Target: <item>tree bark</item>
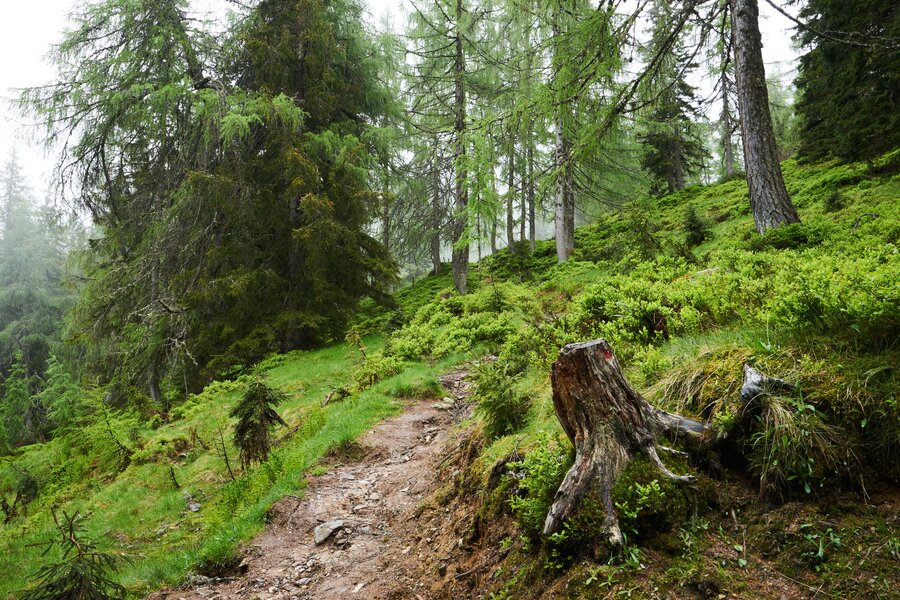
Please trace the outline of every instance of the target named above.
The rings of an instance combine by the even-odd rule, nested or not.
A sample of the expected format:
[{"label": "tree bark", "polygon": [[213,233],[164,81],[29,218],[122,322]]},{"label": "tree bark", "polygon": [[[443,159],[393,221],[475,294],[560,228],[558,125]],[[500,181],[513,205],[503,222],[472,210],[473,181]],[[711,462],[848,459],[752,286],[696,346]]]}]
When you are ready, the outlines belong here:
[{"label": "tree bark", "polygon": [[675,475],[664,464],[658,456],[657,436],[664,435],[697,441],[710,427],[706,424],[660,410],[651,405],[628,383],[608,343],[604,339],[564,346],[551,370],[554,408],[565,432],[574,445],[576,452],[575,461],[556,494],[544,526],[544,535],[550,535],[560,530],[568,517],[575,513],[588,493],[595,492],[606,509],[604,532],[612,544],[621,544],[623,540],[612,498],[613,487],[629,462],[638,454],[646,454],[662,475],[683,484],[692,483],[693,477]]},{"label": "tree bark", "polygon": [[511,144],[508,159],[506,211],[506,222],[507,246],[511,251],[514,240],[514,223],[515,219],[514,210],[514,195],[515,173],[514,163],[515,159],[514,154],[514,144]]},{"label": "tree bark", "polygon": [[457,0],[455,13],[456,23],[454,77],[455,125],[456,146],[454,160],[455,175],[454,188],[454,216],[452,262],[453,277],[456,290],[463,295],[467,293],[467,279],[469,252],[468,244],[461,243],[466,232],[467,224],[467,173],[464,165],[465,157],[465,120],[466,116],[464,79],[465,65],[463,48],[462,23],[463,13],[462,0]]},{"label": "tree bark", "polygon": [[776,142],[773,132],[761,49],[762,45],[758,22],[759,14],[757,0],[728,0],[731,11],[737,92],[750,201],[758,233],[783,225],[801,222],[788,194],[781,171]]},{"label": "tree bark", "polygon": [[[574,206],[571,206],[574,197],[570,188],[572,183],[571,169],[568,156],[569,144],[566,135],[566,124],[565,119],[568,108],[564,101],[559,101],[556,108],[555,121],[555,154],[554,165],[556,173],[555,214],[555,233],[558,262],[565,262],[570,256],[574,247]],[[562,8],[557,4],[553,19],[552,28],[554,51],[553,61],[554,65],[554,78],[558,78],[563,66],[560,51],[561,38],[560,15]]]},{"label": "tree bark", "polygon": [[682,133],[676,123],[675,132],[675,138],[676,142],[672,158],[673,162],[673,191],[679,191],[684,189],[685,185],[685,167],[683,157],[683,152],[681,140]]},{"label": "tree bark", "polygon": [[383,228],[382,233],[382,244],[386,252],[390,253],[391,247],[390,248],[391,240],[390,231],[392,223],[391,222],[391,205],[389,196],[386,192],[383,194],[382,219]]},{"label": "tree bark", "polygon": [[[658,444],[663,437],[685,444],[696,455],[707,455],[711,465],[721,466],[713,453],[734,429],[721,430],[709,424],[658,409],[645,400],[627,381],[611,348],[604,339],[564,346],[551,368],[552,398],[557,417],[576,450],[574,463],[558,489],[544,525],[544,536],[560,531],[566,519],[575,514],[587,494],[594,494],[603,503],[606,513],[602,532],[612,544],[621,544],[623,540],[612,498],[612,490],[628,463],[638,455],[645,454],[662,476],[681,484],[692,484],[694,477],[673,474],[659,458],[659,450],[673,451]],[[745,364],[741,397],[744,417],[751,412],[750,405],[765,395],[792,392],[795,388],[792,384],[759,372]]]},{"label": "tree bark", "polygon": [[722,132],[721,131],[722,138],[724,169],[725,177],[730,179],[736,174],[734,148],[732,136],[735,128],[734,127],[729,100],[727,93],[723,93],[723,109],[721,122]]},{"label": "tree bark", "polygon": [[[431,253],[433,268],[436,275],[441,272],[440,238],[441,222],[440,199],[440,178],[439,159],[436,149],[435,151],[434,161],[432,175],[432,195],[431,216],[432,222]],[[435,148],[438,148],[438,140],[435,138]]]},{"label": "tree bark", "polygon": [[533,254],[536,248],[536,221],[535,198],[534,165],[533,145],[530,142],[527,151],[527,194],[528,216],[530,250]]}]

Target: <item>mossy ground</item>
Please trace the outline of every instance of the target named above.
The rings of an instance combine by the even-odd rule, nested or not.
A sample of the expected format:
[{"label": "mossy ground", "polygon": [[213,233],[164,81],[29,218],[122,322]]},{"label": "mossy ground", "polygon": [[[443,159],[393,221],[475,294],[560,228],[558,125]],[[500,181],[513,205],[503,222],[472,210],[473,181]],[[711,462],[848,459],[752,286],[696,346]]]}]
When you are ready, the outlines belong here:
[{"label": "mossy ground", "polygon": [[[473,567],[485,570],[448,593],[491,594],[493,598],[721,597],[895,597],[899,588],[897,506],[900,457],[900,410],[897,403],[900,323],[900,202],[899,151],[871,163],[801,165],[789,160],[782,168],[804,224],[756,235],[743,180],[685,190],[663,198],[640,200],[577,231],[576,252],[571,261],[557,266],[551,241],[539,242],[534,256],[517,247],[497,253],[472,270],[474,293],[459,299],[445,275],[417,282],[418,291],[406,293],[389,352],[440,356],[445,338],[459,338],[496,355],[507,378],[500,384],[505,395],[526,398],[528,403],[502,403],[485,393],[482,412],[521,405],[526,412],[517,431],[489,437],[465,476],[470,495],[455,496],[475,517],[481,537],[470,535]],[[602,336],[612,343],[631,381],[654,404],[723,425],[745,418],[747,431],[736,437],[727,475],[713,479],[703,466],[665,458],[673,470],[698,475],[699,486],[690,499],[638,462],[616,488],[619,512],[630,541],[616,551],[572,528],[568,538],[541,541],[535,533],[566,467],[556,468],[556,460],[571,460],[571,449],[553,412],[548,369],[562,344]],[[744,363],[798,384],[800,393],[776,401],[786,423],[740,413],[739,394]],[[683,226],[688,205],[709,225],[710,236],[698,246],[688,247]]]},{"label": "mossy ground", "polygon": [[[104,541],[104,548],[133,557],[119,577],[135,595],[180,580],[188,571],[222,572],[234,562],[237,547],[264,526],[268,508],[286,494],[302,494],[304,477],[330,451],[351,452],[353,439],[378,420],[401,409],[403,397],[436,394],[436,375],[465,354],[495,354],[502,366],[503,402],[483,402],[472,439],[431,504],[451,510],[473,567],[434,585],[448,594],[494,594],[494,598],[583,597],[891,597],[899,587],[897,515],[900,439],[897,375],[900,327],[900,180],[900,150],[868,164],[783,165],[787,183],[804,223],[758,237],[754,231],[745,184],[739,180],[690,189],[659,199],[641,199],[578,230],[573,260],[557,266],[552,241],[540,241],[534,255],[517,245],[470,267],[470,295],[455,295],[448,270],[398,291],[395,311],[362,310],[355,332],[384,331],[386,337],[364,341],[366,363],[353,344],[276,357],[257,367],[290,398],[279,410],[294,432],[266,463],[232,481],[216,444],[220,426],[234,466],[227,415],[242,389],[241,381],[216,383],[172,412],[170,421],[116,413],[78,434],[23,449],[0,463],[0,483],[9,486],[19,470],[33,475],[41,490],[26,514],[0,529],[0,597],[14,593],[42,563],[58,558],[33,545],[50,535],[50,508],[88,512],[89,534]],[[722,424],[734,419],[743,363],[799,384],[802,394],[780,400],[793,435],[742,438],[736,449],[748,459],[723,478],[713,479],[701,465],[671,461],[672,469],[700,477],[700,489],[693,499],[659,481],[638,462],[618,487],[617,498],[630,541],[623,550],[608,549],[580,531],[546,542],[524,530],[535,525],[572,455],[553,412],[548,368],[563,343],[604,336],[612,343],[630,379],[654,404]],[[691,248],[682,229],[688,205],[709,225],[710,237]],[[490,410],[523,410],[494,431],[480,423]],[[330,389],[372,386],[324,409],[319,405]],[[549,451],[531,472],[542,476],[540,485],[525,485],[526,461]],[[847,448],[817,447],[836,430]],[[130,449],[130,464],[123,466],[116,439]],[[808,457],[840,458],[824,469]],[[198,512],[187,511],[188,497],[202,506]],[[590,529],[592,514],[585,515],[580,529]],[[757,433],[765,421],[750,417]]]}]

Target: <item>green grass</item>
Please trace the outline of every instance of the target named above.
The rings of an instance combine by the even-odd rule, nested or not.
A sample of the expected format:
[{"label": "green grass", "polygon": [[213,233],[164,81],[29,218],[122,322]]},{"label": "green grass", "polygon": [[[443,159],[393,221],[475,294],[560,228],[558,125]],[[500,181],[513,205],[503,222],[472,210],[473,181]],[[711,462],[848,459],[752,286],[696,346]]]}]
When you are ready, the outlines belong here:
[{"label": "green grass", "polygon": [[[227,415],[243,389],[239,383],[216,383],[177,410],[182,418],[153,430],[137,424],[126,443],[139,450],[131,464],[121,472],[105,468],[96,455],[82,478],[39,497],[29,506],[28,515],[0,529],[0,598],[26,587],[29,578],[41,565],[58,558],[52,551],[45,556],[36,544],[52,536],[51,508],[87,513],[87,535],[100,540],[103,550],[125,553],[130,559],[118,578],[136,596],[179,580],[192,569],[213,573],[233,565],[239,545],[263,529],[267,510],[282,496],[303,493],[306,473],[333,447],[355,439],[380,420],[402,410],[404,396],[433,394],[437,391],[436,376],[461,358],[457,355],[435,364],[407,363],[402,372],[344,400],[321,409],[321,401],[332,387],[350,384],[359,362],[359,352],[340,345],[309,352],[295,352],[266,362],[269,382],[288,394],[289,399],[277,409],[290,426],[300,429],[275,450],[268,462],[231,481],[223,459],[215,448],[221,426],[233,469],[238,470],[237,453],[230,443],[231,427]],[[22,449],[16,457],[4,459],[4,463],[28,464],[40,480],[65,470],[71,460],[64,447],[72,440],[62,439]],[[187,495],[203,506],[198,512],[187,512]],[[368,351],[377,351],[383,342],[378,339],[366,339]],[[176,489],[170,475],[174,473],[181,489]]]},{"label": "green grass", "polygon": [[[897,285],[900,235],[900,177],[895,173],[899,150],[869,164],[783,165],[787,183],[804,224],[756,235],[743,180],[690,189],[661,198],[638,200],[578,230],[574,258],[557,266],[553,241],[539,241],[535,255],[505,250],[470,267],[470,294],[462,299],[453,292],[449,268],[398,291],[394,311],[364,307],[357,322],[357,332],[390,331],[388,337],[365,340],[369,361],[363,370],[358,351],[343,345],[271,358],[258,367],[290,398],[278,411],[296,431],[265,464],[231,482],[221,456],[214,449],[219,428],[224,428],[233,467],[237,463],[227,416],[242,390],[241,382],[217,382],[173,411],[173,422],[155,428],[135,415],[111,414],[111,429],[134,453],[132,463],[122,471],[105,422],[94,422],[81,433],[27,448],[0,461],[0,490],[13,479],[12,463],[34,475],[42,488],[27,515],[0,529],[0,598],[25,586],[29,574],[54,556],[32,545],[50,536],[50,508],[86,511],[90,534],[103,540],[104,549],[128,553],[134,560],[120,575],[134,596],[179,580],[192,569],[213,574],[233,563],[239,545],[261,530],[270,505],[287,494],[302,494],[305,477],[331,448],[344,446],[378,421],[401,410],[401,397],[438,395],[437,375],[466,354],[494,353],[507,363],[514,395],[528,399],[528,414],[516,431],[487,442],[467,481],[487,482],[492,466],[514,454],[521,456],[551,436],[566,442],[554,413],[548,372],[562,344],[602,336],[611,342],[633,384],[654,404],[723,423],[732,418],[745,362],[801,385],[803,397],[780,403],[781,427],[820,443],[827,428],[839,427],[869,476],[892,482],[900,478],[900,438],[897,371],[900,366],[900,290]],[[754,438],[769,445],[764,453],[748,438],[743,450],[750,454],[747,481],[723,492],[717,502],[729,507],[729,493],[753,498],[766,477],[783,484],[782,494],[811,503],[834,487],[856,485],[845,476],[795,473],[815,448],[772,444],[773,437]],[[688,205],[711,225],[711,237],[697,248],[686,248],[682,226]],[[372,378],[381,380],[369,389],[323,409],[319,405],[329,390]],[[702,571],[724,571],[720,564],[696,555]],[[198,513],[186,512],[186,492],[203,506]],[[885,540],[873,535],[866,544],[896,544],[896,535]],[[816,419],[800,419],[808,404],[816,407]],[[508,498],[479,489],[507,508]],[[864,532],[870,517],[864,515],[857,526]],[[860,578],[852,591],[869,590]],[[814,582],[809,570],[794,575]],[[786,549],[783,560],[801,559]]]}]

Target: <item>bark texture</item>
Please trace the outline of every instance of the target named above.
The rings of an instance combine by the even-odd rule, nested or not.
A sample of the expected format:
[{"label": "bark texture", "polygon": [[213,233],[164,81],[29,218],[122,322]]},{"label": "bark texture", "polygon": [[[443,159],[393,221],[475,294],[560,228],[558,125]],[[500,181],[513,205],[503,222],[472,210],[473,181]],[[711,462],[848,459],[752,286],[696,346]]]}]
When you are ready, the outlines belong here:
[{"label": "bark texture", "polygon": [[759,13],[757,0],[728,0],[731,12],[737,92],[750,201],[757,231],[761,234],[769,229],[800,221],[797,212],[788,195],[781,170],[775,137],[773,132],[761,49],[762,45],[758,21]]},{"label": "bark texture", "polygon": [[595,492],[606,509],[605,533],[612,544],[621,544],[623,540],[612,498],[613,487],[629,462],[639,454],[646,454],[663,475],[683,484],[692,483],[693,477],[673,474],[659,458],[657,439],[661,435],[698,441],[709,425],[660,410],[650,404],[628,383],[612,350],[604,339],[564,346],[552,367],[551,376],[554,408],[565,432],[575,446],[576,454],[575,461],[556,494],[544,526],[544,535],[550,535],[560,530],[565,520],[576,512],[588,492]]},{"label": "bark texture", "polygon": [[[571,143],[567,136],[567,122],[571,115],[566,101],[561,100],[557,103],[554,127],[556,131],[555,139],[554,165],[556,173],[555,214],[555,236],[558,262],[566,262],[574,250],[574,180],[570,158]],[[562,33],[560,22],[561,7],[557,7],[553,20],[552,29],[554,44],[554,55],[553,59],[554,77],[558,77],[563,66],[559,48]]]},{"label": "bark texture", "polygon": [[[431,209],[432,233],[430,242],[431,250],[431,256],[434,272],[436,275],[441,273],[441,250],[440,233],[442,226],[440,188],[440,170],[438,155],[435,153],[432,171],[432,188]],[[436,139],[434,148],[438,147],[438,143]]]},{"label": "bark texture", "polygon": [[455,287],[460,294],[466,294],[469,253],[469,245],[460,243],[466,233],[468,215],[467,210],[468,199],[467,188],[467,173],[464,165],[465,161],[466,97],[464,84],[465,62],[463,47],[462,23],[463,15],[462,0],[457,0],[455,13],[456,21],[454,76],[455,128],[456,145],[454,158],[455,168],[452,268]]}]

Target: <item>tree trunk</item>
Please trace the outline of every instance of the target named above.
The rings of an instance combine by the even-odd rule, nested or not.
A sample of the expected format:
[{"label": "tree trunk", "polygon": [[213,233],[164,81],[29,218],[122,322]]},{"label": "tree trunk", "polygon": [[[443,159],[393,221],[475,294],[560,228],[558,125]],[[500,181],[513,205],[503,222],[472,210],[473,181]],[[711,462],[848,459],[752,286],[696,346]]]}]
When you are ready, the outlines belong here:
[{"label": "tree trunk", "polygon": [[729,179],[735,175],[735,158],[733,142],[733,138],[734,126],[727,92],[723,96],[722,131],[722,141],[723,151],[724,171],[725,177]]},{"label": "tree trunk", "polygon": [[490,232],[490,240],[491,254],[495,254],[497,251],[497,220],[495,214],[491,221]]},{"label": "tree trunk", "polygon": [[551,376],[554,408],[565,432],[575,446],[575,461],[556,494],[544,526],[544,535],[550,535],[560,530],[565,520],[577,511],[583,499],[590,493],[595,493],[606,509],[604,532],[612,543],[621,544],[623,540],[612,498],[613,487],[629,462],[638,454],[645,453],[663,475],[682,484],[692,483],[693,477],[674,475],[663,463],[658,455],[657,436],[665,434],[699,441],[701,435],[709,429],[709,425],[657,409],[632,388],[626,379],[609,345],[603,339],[564,346],[552,367]]},{"label": "tree trunk", "polygon": [[506,211],[506,224],[507,246],[511,252],[514,241],[514,185],[515,181],[514,158],[513,146],[511,144],[508,160]]},{"label": "tree trunk", "polygon": [[684,189],[685,185],[685,169],[681,141],[681,133],[676,126],[675,136],[676,142],[672,158],[673,162],[673,179],[674,191],[679,191]]},{"label": "tree trunk", "polygon": [[468,244],[461,243],[466,232],[467,224],[467,173],[464,165],[465,157],[465,120],[466,116],[464,78],[465,63],[464,63],[462,27],[462,0],[456,0],[456,26],[454,71],[455,127],[456,144],[454,160],[455,177],[454,186],[454,213],[452,264],[454,284],[459,294],[466,294],[469,251]]},{"label": "tree trunk", "polygon": [[391,225],[390,198],[388,194],[384,193],[383,197],[382,216],[382,222],[383,226],[382,235],[382,243],[386,252],[390,253],[390,245],[391,241],[390,232]]},{"label": "tree trunk", "polygon": [[720,119],[724,174],[726,178],[732,178],[736,172],[736,160],[733,139],[735,124],[731,103],[733,82],[729,75],[731,64],[733,37],[729,23],[728,10],[723,11],[721,47],[722,51],[721,60],[721,74],[719,84],[722,96],[722,114]]},{"label": "tree trunk", "polygon": [[557,172],[555,207],[555,232],[558,262],[565,262],[571,255],[574,249],[574,201],[573,180],[568,158],[569,145],[565,137],[563,120],[560,116],[556,123],[557,132],[556,134],[555,165]]},{"label": "tree trunk", "polygon": [[787,192],[781,171],[776,142],[772,129],[764,67],[761,50],[762,45],[758,22],[758,9],[757,0],[729,0],[732,22],[738,102],[751,207],[758,232],[762,234],[768,229],[799,222],[799,218]]},{"label": "tree trunk", "polygon": [[[570,189],[571,177],[568,154],[569,146],[566,136],[565,114],[568,109],[561,98],[557,103],[555,118],[555,155],[554,164],[556,175],[555,216],[555,233],[558,262],[565,262],[570,257],[574,242],[574,207],[569,207],[573,197]],[[552,29],[554,52],[553,60],[554,78],[558,77],[562,67],[559,48],[561,36],[560,15],[562,8],[557,5],[553,18]]]},{"label": "tree trunk", "polygon": [[[432,212],[431,217],[432,221],[431,254],[434,272],[437,276],[441,271],[440,240],[441,221],[440,200],[440,176],[438,155],[435,149],[432,177],[432,204],[431,208]],[[435,144],[436,149],[438,142],[436,138]]]},{"label": "tree trunk", "polygon": [[527,167],[528,171],[527,178],[527,193],[528,215],[529,235],[530,249],[532,253],[536,250],[536,226],[535,193],[534,170],[534,164],[533,147],[530,142],[527,151]]}]

